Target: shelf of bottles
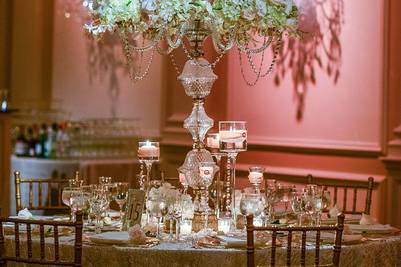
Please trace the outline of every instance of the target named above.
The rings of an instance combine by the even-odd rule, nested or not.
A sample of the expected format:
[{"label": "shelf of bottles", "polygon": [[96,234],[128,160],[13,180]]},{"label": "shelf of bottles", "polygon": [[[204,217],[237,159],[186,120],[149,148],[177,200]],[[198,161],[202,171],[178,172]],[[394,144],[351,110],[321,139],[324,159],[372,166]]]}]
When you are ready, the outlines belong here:
[{"label": "shelf of bottles", "polygon": [[32,120],[24,118],[24,120],[17,120],[14,125],[12,132],[12,140],[14,156],[22,157],[44,158],[55,159],[82,159],[115,158],[134,158],[139,134],[139,120],[128,118],[124,119],[116,118],[88,119],[76,121],[59,119],[55,120],[47,119],[43,118]]}]

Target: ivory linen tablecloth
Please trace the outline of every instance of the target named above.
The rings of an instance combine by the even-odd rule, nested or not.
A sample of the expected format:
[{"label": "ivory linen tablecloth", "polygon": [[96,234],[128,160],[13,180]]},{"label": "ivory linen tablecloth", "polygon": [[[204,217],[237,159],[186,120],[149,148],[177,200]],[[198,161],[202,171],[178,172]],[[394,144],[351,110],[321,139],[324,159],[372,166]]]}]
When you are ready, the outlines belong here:
[{"label": "ivory linen tablecloth", "polygon": [[[193,248],[190,242],[186,243],[162,243],[151,248],[141,248],[105,245],[99,245],[84,243],[83,250],[83,265],[88,267],[97,266],[119,267],[128,266],[148,266],[152,267],[163,266],[175,267],[181,266],[185,267],[196,266],[208,267],[219,266],[246,266],[246,249],[223,249]],[[401,236],[397,235],[375,240],[366,241],[360,244],[343,246],[341,256],[341,266],[361,267],[366,266],[388,267],[401,266]],[[61,257],[73,258],[73,237],[61,237],[60,249]],[[270,249],[256,250],[256,263],[262,265],[267,266],[270,258]],[[332,252],[332,248],[328,245],[322,248],[321,255],[321,264],[330,263]],[[278,248],[277,253],[277,266],[285,266],[286,252],[284,248]],[[12,235],[6,238],[6,250],[8,255],[14,255],[15,246]],[[313,265],[314,255],[314,247],[309,247],[307,253],[307,265]],[[47,256],[54,255],[52,243],[52,238],[47,238],[46,252]],[[294,262],[293,266],[299,265],[299,250],[293,249],[294,256],[293,257]],[[33,246],[34,253],[34,257],[39,255],[39,245],[36,239]],[[22,253],[26,253],[26,245],[23,240],[21,244]]]}]

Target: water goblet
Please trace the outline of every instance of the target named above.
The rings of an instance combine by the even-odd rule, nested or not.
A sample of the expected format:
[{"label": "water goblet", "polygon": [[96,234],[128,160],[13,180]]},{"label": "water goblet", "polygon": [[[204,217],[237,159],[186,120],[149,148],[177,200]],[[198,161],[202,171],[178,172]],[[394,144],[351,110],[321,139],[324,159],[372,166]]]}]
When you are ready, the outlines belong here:
[{"label": "water goblet", "polygon": [[77,191],[81,191],[82,190],[78,187],[64,187],[62,191],[62,201],[64,205],[68,206],[71,210],[70,219],[71,221],[75,221],[75,214],[71,206],[72,206],[72,201],[71,197],[73,192]]},{"label": "water goblet", "polygon": [[[242,193],[241,199],[240,202],[240,211],[242,215],[246,216],[250,215],[254,215],[254,219],[261,214],[264,209],[264,207],[263,202],[264,204],[263,196],[259,193]],[[245,224],[244,228],[245,230],[246,226]]]},{"label": "water goblet", "polygon": [[157,218],[157,233],[156,235],[158,239],[161,239],[160,229],[161,219],[163,216],[167,214],[168,210],[167,204],[165,200],[161,197],[149,197],[147,201],[147,209],[148,207],[149,214]]},{"label": "water goblet", "polygon": [[302,225],[302,219],[304,208],[303,210],[302,203],[302,195],[296,192],[295,191],[292,195],[291,200],[291,206],[292,210],[297,217],[297,225],[300,226]]},{"label": "water goblet", "polygon": [[95,217],[95,233],[100,233],[102,228],[102,223],[101,221],[102,215],[105,211],[108,206],[108,202],[107,197],[103,189],[96,189],[90,201],[90,206],[93,213]]},{"label": "water goblet", "polygon": [[233,221],[235,226],[236,221],[235,208],[235,182],[236,158],[239,152],[246,151],[247,149],[247,135],[246,122],[242,121],[220,121],[219,124],[220,148],[220,152],[227,153],[228,157],[228,166],[226,167],[230,169],[230,179],[229,190],[231,194],[231,199],[227,198],[226,201],[226,206],[230,208],[231,213],[234,219]]},{"label": "water goblet", "polygon": [[112,180],[112,178],[110,177],[104,176],[100,176],[99,179],[99,183],[100,185],[111,184]]},{"label": "water goblet", "polygon": [[86,194],[87,193],[84,193],[82,189],[80,190],[73,190],[71,193],[70,200],[71,198],[71,209],[73,214],[72,221],[75,221],[76,217],[76,213],[85,209],[88,203],[88,198]]}]

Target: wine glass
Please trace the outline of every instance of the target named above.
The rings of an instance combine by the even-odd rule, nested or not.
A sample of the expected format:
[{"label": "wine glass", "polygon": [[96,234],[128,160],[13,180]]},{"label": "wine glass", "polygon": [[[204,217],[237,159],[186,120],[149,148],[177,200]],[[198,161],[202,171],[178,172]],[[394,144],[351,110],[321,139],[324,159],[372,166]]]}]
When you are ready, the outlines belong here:
[{"label": "wine glass", "polygon": [[304,209],[303,208],[302,203],[303,205],[302,195],[296,192],[295,191],[292,195],[291,200],[291,206],[294,213],[297,217],[297,222],[298,226],[301,226],[302,224],[302,217]]},{"label": "wine glass", "polygon": [[101,232],[102,225],[101,220],[103,212],[104,213],[108,206],[108,200],[104,190],[102,189],[95,189],[93,193],[92,197],[90,201],[90,206],[91,210],[95,216],[95,233],[97,234]]},{"label": "wine glass", "polygon": [[71,209],[73,214],[72,221],[75,221],[75,216],[78,211],[82,211],[86,207],[88,202],[88,198],[86,194],[84,193],[82,189],[80,190],[73,190],[71,193],[70,200],[71,198]]},{"label": "wine glass", "polygon": [[[240,211],[242,215],[247,216],[253,214],[254,218],[260,215],[264,209],[264,207],[263,202],[264,204],[263,196],[259,193],[242,193],[241,199],[240,202]],[[245,230],[246,226],[245,224],[244,228]]]},{"label": "wine glass", "polygon": [[149,197],[147,201],[147,205],[146,205],[150,214],[151,215],[157,218],[157,239],[161,239],[160,229],[161,219],[163,216],[167,214],[168,210],[167,204],[165,200],[161,197]]},{"label": "wine glass", "polygon": [[115,193],[113,197],[119,207],[120,220],[122,220],[123,216],[123,212],[122,210],[127,200],[129,185],[129,183],[121,182],[119,182],[114,184]]},{"label": "wine glass", "polygon": [[227,168],[231,169],[230,170],[230,182],[229,186],[231,194],[231,200],[227,199],[227,203],[230,208],[232,215],[234,219],[234,226],[236,222],[235,213],[235,178],[236,158],[239,152],[246,151],[247,149],[247,135],[246,122],[242,121],[219,121],[220,151],[228,154],[228,159],[229,159]]},{"label": "wine glass", "polygon": [[154,162],[158,162],[160,157],[160,153],[159,142],[144,141],[138,143],[138,158],[141,163],[145,164],[147,173],[146,174],[146,183],[145,185],[146,195],[148,195],[150,188],[150,177],[152,166]]},{"label": "wine glass", "polygon": [[72,201],[71,197],[73,192],[77,191],[81,191],[81,188],[77,187],[64,187],[62,193],[62,200],[63,204],[69,207],[70,207],[71,211],[70,218],[71,221],[75,221],[75,215],[74,211],[72,207]]},{"label": "wine glass", "polygon": [[112,177],[102,176],[100,176],[99,179],[99,183],[100,185],[111,184],[112,180]]}]

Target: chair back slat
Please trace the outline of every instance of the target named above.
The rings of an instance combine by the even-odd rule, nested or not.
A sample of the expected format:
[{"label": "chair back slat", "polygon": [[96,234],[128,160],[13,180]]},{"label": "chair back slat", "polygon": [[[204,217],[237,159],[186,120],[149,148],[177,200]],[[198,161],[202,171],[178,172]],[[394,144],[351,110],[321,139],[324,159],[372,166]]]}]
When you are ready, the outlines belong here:
[{"label": "chair back slat", "polygon": [[315,266],[319,266],[320,247],[320,230],[318,230],[317,232],[316,230],[315,250]]},{"label": "chair back slat", "polygon": [[345,218],[343,214],[342,213],[339,217],[338,215],[338,221],[337,226],[338,224],[338,228],[336,231],[336,235],[334,248],[333,261],[333,265],[335,266],[339,266],[340,262],[340,258],[342,241],[342,237],[344,226],[344,222]]},{"label": "chair back slat", "polygon": [[5,241],[3,227],[3,225],[0,221],[0,266],[5,266],[6,264],[5,260],[1,256],[1,255],[5,255]]},{"label": "chair back slat", "polygon": [[341,210],[346,211],[347,209],[347,199],[348,191],[346,187],[344,188],[343,201],[343,209]]},{"label": "chair back slat", "polygon": [[[51,198],[51,182],[48,182],[47,180],[47,203],[51,203],[52,199]],[[56,204],[59,206],[59,203]]]},{"label": "chair back slat", "polygon": [[344,224],[344,214],[341,213],[338,217],[337,225],[307,226],[267,226],[257,227],[253,225],[253,215],[248,215],[246,228],[247,230],[247,267],[255,267],[255,256],[254,231],[268,231],[272,232],[272,236],[270,266],[276,266],[277,262],[276,261],[277,233],[286,232],[288,233],[286,250],[287,248],[286,266],[291,266],[292,240],[293,232],[301,232],[301,245],[300,266],[306,266],[306,241],[308,232],[316,232],[315,241],[315,251],[314,266],[320,266],[320,245],[321,231],[335,231],[335,244],[333,250],[332,264],[337,267],[340,261],[341,246],[341,242]]},{"label": "chair back slat", "polygon": [[274,229],[272,233],[272,237],[271,254],[271,266],[273,267],[275,266],[276,252],[276,243],[277,233],[275,229]]},{"label": "chair back slat", "polygon": [[366,198],[365,209],[364,213],[366,214],[370,214],[370,211],[372,199],[372,193],[374,186],[374,179],[373,177],[369,177],[368,180],[368,185]]},{"label": "chair back slat", "polygon": [[30,210],[33,206],[33,183],[29,183],[29,208]]},{"label": "chair back slat", "polygon": [[28,258],[32,258],[32,232],[31,225],[29,222],[26,226],[27,232],[27,246],[28,254]]},{"label": "chair back slat", "polygon": [[59,259],[59,238],[58,227],[56,224],[54,227],[54,233],[53,235],[54,239],[54,243],[55,251],[54,249],[55,255],[55,260],[58,261]]},{"label": "chair back slat", "polygon": [[[0,266],[5,266],[9,262],[23,263],[45,265],[58,265],[80,267],[82,266],[82,238],[83,230],[82,213],[78,212],[76,216],[76,222],[47,221],[29,220],[14,218],[0,218]],[[75,229],[74,259],[62,260],[60,259],[59,236],[59,227],[74,227]],[[14,223],[15,252],[15,256],[6,256],[4,229],[4,223]],[[45,226],[52,227],[54,240],[54,259],[46,259],[45,240]],[[20,249],[20,225],[26,225],[27,233],[27,243],[28,251],[27,256],[21,256]],[[35,256],[32,252],[33,243],[32,236],[32,225],[38,225],[39,229],[40,255]]]},{"label": "chair back slat", "polygon": [[334,188],[334,205],[338,204],[337,203],[338,192],[338,188],[336,185]]},{"label": "chair back slat", "polygon": [[[68,184],[68,180],[62,179],[21,179],[21,175],[19,171],[14,171],[15,184],[15,188],[16,210],[17,213],[23,209],[22,200],[21,186],[24,184],[28,186],[28,208],[31,210],[49,210],[53,211],[58,210],[68,211],[68,207],[62,204],[62,190],[64,186]],[[57,201],[52,201],[52,185],[57,186]],[[43,189],[47,187],[47,194],[45,204],[43,197]],[[36,205],[35,196],[37,196],[38,200]],[[33,187],[37,185],[37,189]]]},{"label": "chair back slat", "polygon": [[356,211],[357,197],[358,189],[356,188],[354,188],[353,195],[353,201],[352,212],[355,213]]},{"label": "chair back slat", "polygon": [[39,183],[38,184],[38,208],[42,208],[43,207],[42,202],[42,182],[41,182]]},{"label": "chair back slat", "polygon": [[15,245],[15,253],[16,257],[20,257],[20,245],[19,228],[19,223],[16,222],[14,225],[14,229]]},{"label": "chair back slat", "polygon": [[247,221],[247,262],[247,266],[254,266],[254,237],[253,233],[254,231],[253,220],[253,216],[248,216],[246,217]]},{"label": "chair back slat", "polygon": [[40,256],[41,260],[44,260],[45,258],[45,240],[44,229],[44,225],[40,225]]},{"label": "chair back slat", "polygon": [[288,233],[287,242],[287,260],[286,264],[287,266],[291,266],[291,261],[292,245],[292,233],[291,229]]},{"label": "chair back slat", "polygon": [[303,230],[302,232],[301,249],[301,266],[305,266],[306,258],[306,230]]}]

